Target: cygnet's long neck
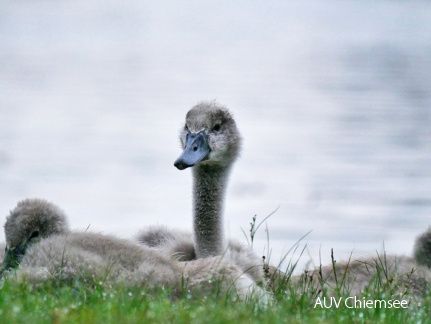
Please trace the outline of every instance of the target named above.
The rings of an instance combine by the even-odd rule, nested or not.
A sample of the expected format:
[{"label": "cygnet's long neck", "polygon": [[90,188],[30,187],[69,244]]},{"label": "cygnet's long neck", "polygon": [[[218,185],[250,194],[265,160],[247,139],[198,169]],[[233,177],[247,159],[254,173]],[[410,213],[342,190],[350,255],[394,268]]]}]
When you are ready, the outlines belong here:
[{"label": "cygnet's long neck", "polygon": [[223,233],[223,203],[225,191],[230,169],[229,167],[202,164],[204,165],[198,165],[193,168],[194,188],[194,219],[195,249],[197,258],[203,258],[223,254],[226,250],[226,246]]}]

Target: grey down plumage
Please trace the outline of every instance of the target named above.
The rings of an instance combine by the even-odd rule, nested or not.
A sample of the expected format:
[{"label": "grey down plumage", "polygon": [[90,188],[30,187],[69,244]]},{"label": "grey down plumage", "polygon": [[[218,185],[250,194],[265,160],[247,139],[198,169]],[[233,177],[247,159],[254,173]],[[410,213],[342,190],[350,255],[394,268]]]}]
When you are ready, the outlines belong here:
[{"label": "grey down plumage", "polygon": [[223,204],[229,175],[233,164],[239,154],[241,146],[241,137],[233,117],[227,108],[214,101],[209,102],[202,102],[190,109],[187,113],[185,123],[180,132],[180,139],[183,150],[182,154],[174,164],[180,171],[191,166],[193,177],[193,219],[194,229],[193,234],[172,229],[162,226],[150,226],[142,230],[137,236],[137,240],[142,244],[157,250],[166,255],[182,261],[188,261],[223,255],[228,258],[238,267],[251,277],[257,283],[264,283],[263,264],[261,259],[256,256],[250,248],[234,240],[227,241],[224,236],[223,223]]},{"label": "grey down plumage", "polygon": [[[253,295],[265,298],[265,292],[238,268],[222,257],[214,257],[204,262],[200,260],[184,263],[168,258],[154,250],[129,240],[120,239],[113,236],[90,232],[70,231],[63,211],[55,205],[42,199],[27,199],[18,203],[17,207],[11,211],[4,226],[6,239],[6,254],[2,267],[6,274],[9,268],[17,267],[16,277],[31,282],[38,282],[54,278],[60,280],[79,280],[83,282],[99,282],[116,283],[128,286],[144,285],[150,287],[172,286],[174,296],[179,295],[185,282],[190,291],[208,291],[216,287],[224,292],[231,292],[243,300]],[[16,251],[21,251],[16,256],[7,258]]]}]

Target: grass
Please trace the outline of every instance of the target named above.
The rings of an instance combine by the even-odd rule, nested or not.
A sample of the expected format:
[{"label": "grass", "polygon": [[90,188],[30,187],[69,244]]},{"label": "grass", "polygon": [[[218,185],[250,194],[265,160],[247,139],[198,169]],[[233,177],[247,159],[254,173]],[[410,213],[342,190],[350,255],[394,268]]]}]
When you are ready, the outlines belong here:
[{"label": "grass", "polygon": [[[252,301],[246,302],[237,301],[233,302],[223,297],[207,296],[200,298],[182,298],[172,301],[168,291],[149,292],[144,288],[123,289],[122,287],[78,286],[71,284],[53,284],[48,282],[35,286],[17,283],[16,281],[6,281],[0,293],[0,322],[5,323],[174,323],[338,323],[429,323],[430,314],[430,299],[426,298],[422,306],[410,305],[409,309],[361,308],[350,309],[344,306],[328,308],[315,307],[316,295],[289,288],[286,293],[275,297],[278,301],[265,308],[258,305]],[[379,296],[368,296],[374,298],[383,298],[383,293]]]},{"label": "grass", "polygon": [[[407,309],[400,309],[379,307],[365,308],[348,308],[344,302],[348,295],[349,289],[346,277],[348,262],[344,274],[335,277],[335,284],[331,292],[324,289],[326,279],[322,273],[322,268],[314,277],[305,272],[299,280],[294,280],[292,274],[297,262],[291,256],[297,250],[301,258],[303,250],[298,243],[289,251],[290,259],[283,273],[278,273],[278,283],[273,290],[274,302],[266,307],[253,300],[245,301],[234,300],[229,296],[217,292],[202,296],[191,296],[185,291],[180,298],[171,299],[169,289],[150,290],[145,287],[127,288],[120,285],[111,286],[97,282],[61,282],[53,279],[36,285],[32,285],[12,279],[3,280],[0,292],[0,323],[188,323],[412,323],[429,323],[431,316],[431,293],[426,294],[419,302],[412,298]],[[403,284],[392,277],[388,269],[385,255],[378,255],[375,264],[369,265],[376,268],[376,277],[364,291],[363,296],[367,300],[391,300]],[[320,300],[322,304],[324,296],[327,307],[330,302],[341,300],[339,307],[335,307],[334,302],[330,308],[321,307],[316,301]],[[252,242],[256,231],[262,223],[256,226],[256,216],[251,224]],[[336,261],[332,251],[332,267],[336,267]],[[412,297],[407,294],[405,298]]]}]

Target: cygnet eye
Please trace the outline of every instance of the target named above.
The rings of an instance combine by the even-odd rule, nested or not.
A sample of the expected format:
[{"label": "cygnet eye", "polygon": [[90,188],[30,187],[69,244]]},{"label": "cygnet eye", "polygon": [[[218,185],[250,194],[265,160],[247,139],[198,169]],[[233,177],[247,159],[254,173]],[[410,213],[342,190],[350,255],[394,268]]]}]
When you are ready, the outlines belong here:
[{"label": "cygnet eye", "polygon": [[213,130],[215,131],[219,131],[221,129],[221,125],[218,123],[214,125]]},{"label": "cygnet eye", "polygon": [[31,240],[35,238],[39,237],[39,231],[37,230],[33,232],[30,237],[29,240]]}]

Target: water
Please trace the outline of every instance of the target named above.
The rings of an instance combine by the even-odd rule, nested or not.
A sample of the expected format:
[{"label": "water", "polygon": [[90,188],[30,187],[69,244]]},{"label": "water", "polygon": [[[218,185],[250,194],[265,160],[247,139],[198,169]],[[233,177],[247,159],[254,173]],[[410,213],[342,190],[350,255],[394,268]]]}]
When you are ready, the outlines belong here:
[{"label": "water", "polygon": [[[280,206],[268,222],[272,262],[276,263],[289,248],[308,231],[313,230],[301,243],[301,249],[307,243],[301,266],[310,259],[315,264],[328,262],[333,247],[337,259],[367,255],[380,251],[384,243],[387,253],[410,254],[415,236],[431,224],[431,3],[424,1],[274,1],[270,3],[231,2],[205,3],[194,1],[167,4],[128,0],[120,3],[113,1],[3,1],[0,5],[0,172],[0,223],[21,198],[41,196],[58,204],[69,214],[71,228],[93,230],[129,238],[145,225],[158,223],[184,229],[191,229],[191,176],[189,171],[177,171],[172,164],[180,152],[177,134],[187,110],[198,101],[216,99],[232,109],[245,141],[242,156],[233,170],[225,208],[225,227],[229,236],[244,240],[241,227],[247,232],[253,215],[261,219]],[[258,254],[266,250],[266,233],[263,225],[254,245]]]}]

